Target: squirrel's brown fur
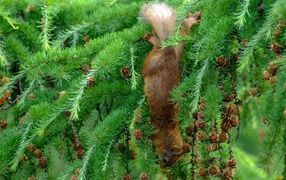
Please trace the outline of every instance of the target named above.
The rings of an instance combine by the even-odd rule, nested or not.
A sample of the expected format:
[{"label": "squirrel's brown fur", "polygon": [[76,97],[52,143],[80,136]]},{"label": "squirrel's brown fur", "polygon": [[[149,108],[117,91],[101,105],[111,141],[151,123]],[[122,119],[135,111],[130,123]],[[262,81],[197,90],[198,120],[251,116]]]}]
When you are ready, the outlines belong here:
[{"label": "squirrel's brown fur", "polygon": [[[168,37],[174,34],[176,26],[176,13],[172,8],[163,3],[153,3],[142,7],[141,16],[152,25],[154,30],[153,34],[145,34],[144,38],[153,44],[154,46],[152,50],[144,61],[142,73],[145,84],[144,89],[151,115],[151,122],[155,127],[156,133],[152,135],[152,139],[155,143],[156,148],[160,161],[160,166],[163,168],[169,167],[179,161],[183,154],[190,151],[190,146],[183,141],[179,127],[179,122],[175,120],[179,111],[179,107],[176,107],[174,103],[170,101],[171,96],[170,94],[171,90],[179,85],[181,78],[181,74],[180,61],[184,43],[180,42],[176,47],[171,47],[161,48],[160,46],[161,42],[168,39]],[[200,18],[200,12],[197,12],[193,17],[191,13],[188,19],[185,19],[182,24],[183,29],[179,32],[181,36],[185,36],[189,34],[189,30],[192,25],[198,23]]]}]

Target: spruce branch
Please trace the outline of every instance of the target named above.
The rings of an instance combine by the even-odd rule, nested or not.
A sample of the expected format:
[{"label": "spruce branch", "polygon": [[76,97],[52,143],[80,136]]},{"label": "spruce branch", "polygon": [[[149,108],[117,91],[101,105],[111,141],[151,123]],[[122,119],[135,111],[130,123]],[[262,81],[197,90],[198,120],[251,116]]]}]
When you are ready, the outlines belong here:
[{"label": "spruce branch", "polygon": [[0,36],[0,68],[2,65],[2,67],[6,66],[4,65],[8,63],[8,62],[5,56],[4,45],[2,41],[1,40],[1,33]]},{"label": "spruce branch", "polygon": [[36,80],[33,80],[29,82],[29,87],[23,92],[22,93],[19,98],[20,100],[20,102],[16,105],[19,107],[21,108],[19,109],[23,108],[25,101],[26,98],[30,92],[34,89],[36,85],[35,84]]},{"label": "spruce branch", "polygon": [[25,128],[20,141],[19,146],[16,152],[15,153],[13,158],[11,162],[10,163],[10,168],[12,171],[16,171],[16,169],[21,159],[21,157],[24,153],[25,152],[25,148],[30,144],[35,137],[35,135],[32,135],[29,139],[29,133],[33,125],[33,121],[28,123],[27,122],[27,127]]},{"label": "spruce branch", "polygon": [[40,26],[42,31],[39,38],[42,44],[42,48],[44,51],[48,51],[51,47],[50,46],[51,42],[50,40],[52,36],[52,31],[56,28],[52,26],[52,16],[50,10],[49,12],[47,6],[44,5],[42,8],[42,17],[43,15],[41,22],[40,21],[41,25]]},{"label": "spruce branch", "polygon": [[208,58],[204,60],[202,68],[198,71],[198,74],[196,78],[196,82],[194,87],[193,88],[194,96],[193,94],[194,98],[192,102],[191,101],[190,107],[192,107],[191,113],[193,113],[197,111],[198,107],[198,105],[197,107],[201,94],[200,95],[201,91],[201,88],[203,76],[204,76],[207,70],[210,58],[209,56]]},{"label": "spruce branch", "polygon": [[251,39],[244,50],[241,59],[240,64],[237,70],[241,73],[245,70],[248,71],[250,70],[250,66],[251,64],[254,60],[254,55],[256,47],[258,46],[262,39],[267,40],[271,38],[271,31],[276,22],[282,17],[285,16],[285,10],[286,4],[285,0],[277,0],[273,5],[267,17],[265,22],[259,30]]},{"label": "spruce branch", "polygon": [[131,64],[131,74],[132,72],[131,79],[131,84],[132,84],[131,88],[132,90],[136,90],[136,87],[138,83],[137,81],[139,74],[135,71],[134,58],[136,58],[136,56],[134,56],[134,49],[131,45],[130,50],[131,56],[130,60]]},{"label": "spruce branch", "polygon": [[89,163],[88,163],[93,153],[94,149],[97,145],[98,144],[95,144],[90,147],[89,148],[84,157],[81,165],[80,172],[78,178],[78,180],[84,180],[86,179],[85,175],[86,176],[87,167]]},{"label": "spruce branch", "polygon": [[239,11],[241,12],[235,13],[237,21],[234,23],[240,30],[243,27],[246,20],[246,15],[250,16],[249,11],[248,9],[250,4],[250,0],[244,0],[244,1],[242,5],[242,10]]},{"label": "spruce branch", "polygon": [[87,31],[88,28],[94,24],[92,23],[82,23],[84,24],[72,26],[70,29],[66,30],[60,34],[58,38],[52,43],[54,48],[58,48],[63,46],[64,42],[70,38],[72,43],[72,47],[76,47],[77,41],[78,41],[79,33],[84,32],[82,31]]},{"label": "spruce branch", "polygon": [[10,14],[9,10],[7,10],[3,7],[5,6],[0,6],[0,16],[11,25],[11,27],[15,30],[19,28],[18,26],[14,26],[14,24],[17,24],[17,20],[8,16],[10,16]]},{"label": "spruce branch", "polygon": [[77,85],[76,86],[76,91],[72,92],[73,95],[74,93],[74,97],[70,98],[69,100],[71,103],[71,109],[70,107],[71,117],[69,118],[74,119],[78,119],[78,112],[80,109],[80,102],[85,88],[88,84],[89,79],[93,76],[96,71],[97,70],[90,70],[88,74],[84,76],[83,80]]}]

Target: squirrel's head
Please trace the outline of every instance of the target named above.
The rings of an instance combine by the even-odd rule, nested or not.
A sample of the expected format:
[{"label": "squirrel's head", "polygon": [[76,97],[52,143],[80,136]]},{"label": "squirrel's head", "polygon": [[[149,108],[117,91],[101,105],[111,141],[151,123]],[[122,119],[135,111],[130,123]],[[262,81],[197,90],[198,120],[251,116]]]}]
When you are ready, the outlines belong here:
[{"label": "squirrel's head", "polygon": [[183,155],[184,154],[190,152],[190,145],[187,144],[183,142],[183,139],[177,122],[175,122],[174,125],[170,126],[164,126],[164,128],[161,128],[157,133],[152,135],[152,139],[155,143],[156,148],[155,148],[157,153],[159,157],[160,162],[159,163],[161,168],[167,168],[173,165],[179,161]]},{"label": "squirrel's head", "polygon": [[188,144],[184,143],[182,147],[174,146],[170,148],[164,149],[163,149],[159,152],[158,153],[160,162],[159,163],[161,168],[167,168],[173,165],[178,162],[181,158],[183,154],[190,152],[190,146]]}]

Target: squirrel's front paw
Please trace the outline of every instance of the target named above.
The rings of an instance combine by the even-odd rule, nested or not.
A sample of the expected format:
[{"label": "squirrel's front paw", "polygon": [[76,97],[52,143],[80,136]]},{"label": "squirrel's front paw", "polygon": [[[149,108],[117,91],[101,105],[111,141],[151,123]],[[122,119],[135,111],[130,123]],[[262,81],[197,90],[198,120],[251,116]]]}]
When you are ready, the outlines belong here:
[{"label": "squirrel's front paw", "polygon": [[199,11],[197,12],[193,15],[191,14],[193,13],[189,13],[189,18],[184,19],[183,22],[183,26],[188,29],[190,29],[192,25],[197,24],[199,24],[201,17],[201,13],[203,12]]},{"label": "squirrel's front paw", "polygon": [[153,30],[152,34],[148,33],[145,34],[143,38],[151,43],[155,46],[158,46],[160,42],[160,40],[157,36]]}]

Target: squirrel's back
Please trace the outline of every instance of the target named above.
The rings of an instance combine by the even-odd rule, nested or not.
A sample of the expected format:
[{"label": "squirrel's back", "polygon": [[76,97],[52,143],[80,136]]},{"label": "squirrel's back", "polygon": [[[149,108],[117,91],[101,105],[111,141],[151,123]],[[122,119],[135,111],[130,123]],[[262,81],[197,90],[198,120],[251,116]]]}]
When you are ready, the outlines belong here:
[{"label": "squirrel's back", "polygon": [[151,3],[153,4],[144,5],[140,13],[144,20],[151,24],[154,30],[159,37],[161,41],[167,40],[168,37],[174,34],[176,27],[176,13],[174,9],[163,3]]}]

